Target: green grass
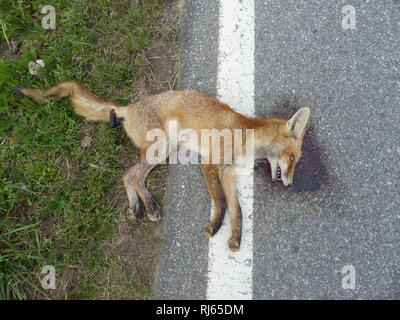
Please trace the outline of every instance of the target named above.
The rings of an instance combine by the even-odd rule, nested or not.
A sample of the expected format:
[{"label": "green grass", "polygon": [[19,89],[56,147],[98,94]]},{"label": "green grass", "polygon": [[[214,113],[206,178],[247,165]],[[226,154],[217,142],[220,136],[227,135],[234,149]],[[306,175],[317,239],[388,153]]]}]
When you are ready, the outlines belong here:
[{"label": "green grass", "polygon": [[[71,79],[81,83],[101,97],[128,105],[137,80],[142,77],[140,52],[146,49],[150,40],[162,31],[156,22],[163,10],[163,1],[150,0],[78,1],[48,0],[56,9],[56,30],[42,30],[40,7],[44,1],[3,0],[0,5],[0,182],[0,299],[64,298],[85,299],[131,297],[141,299],[151,297],[149,279],[136,279],[134,273],[127,278],[112,277],[105,281],[111,269],[126,266],[115,253],[105,254],[120,214],[126,208],[121,174],[138,159],[137,150],[131,145],[122,129],[110,129],[107,124],[87,124],[72,111],[68,99],[39,107],[27,99],[14,95],[14,85],[42,88],[63,80]],[[58,289],[54,291],[41,289],[41,267],[48,264],[56,267]],[[159,244],[144,221],[130,225],[134,233],[140,228],[150,233],[150,250]],[[11,40],[22,44],[18,56],[8,59],[1,53],[7,51]],[[28,63],[42,58],[47,65],[34,76],[29,74]],[[93,139],[90,147],[82,147],[81,142],[86,135]],[[138,263],[146,264],[145,254],[140,254]],[[113,295],[105,295],[104,290],[113,287]]]}]

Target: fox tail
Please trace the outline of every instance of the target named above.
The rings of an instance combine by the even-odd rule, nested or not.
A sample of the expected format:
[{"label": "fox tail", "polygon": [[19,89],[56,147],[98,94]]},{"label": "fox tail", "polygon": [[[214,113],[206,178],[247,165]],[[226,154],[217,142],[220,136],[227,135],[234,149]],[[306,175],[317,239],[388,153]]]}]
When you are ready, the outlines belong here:
[{"label": "fox tail", "polygon": [[19,86],[14,88],[17,93],[30,98],[38,104],[45,104],[49,98],[56,100],[66,97],[71,96],[71,101],[76,113],[83,116],[88,120],[110,121],[110,113],[114,108],[116,111],[121,107],[111,102],[104,101],[76,82],[66,81],[58,84],[58,85],[47,88],[43,90],[19,87]]}]

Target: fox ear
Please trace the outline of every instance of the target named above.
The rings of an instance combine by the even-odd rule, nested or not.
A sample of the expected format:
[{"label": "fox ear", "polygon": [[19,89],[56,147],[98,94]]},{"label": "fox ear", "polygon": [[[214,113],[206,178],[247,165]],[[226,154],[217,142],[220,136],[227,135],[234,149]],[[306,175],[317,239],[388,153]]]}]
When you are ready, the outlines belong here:
[{"label": "fox ear", "polygon": [[289,120],[287,122],[287,126],[291,134],[297,137],[304,135],[309,118],[310,114],[310,109],[311,108],[305,107],[296,112],[294,116]]}]

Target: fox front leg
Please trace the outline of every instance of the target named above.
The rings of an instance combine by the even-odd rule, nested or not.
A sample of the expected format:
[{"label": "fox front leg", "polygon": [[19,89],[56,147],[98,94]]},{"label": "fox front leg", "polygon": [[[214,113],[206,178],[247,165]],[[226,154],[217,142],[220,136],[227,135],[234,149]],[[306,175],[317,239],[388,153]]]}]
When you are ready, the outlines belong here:
[{"label": "fox front leg", "polygon": [[227,201],[228,209],[230,214],[231,220],[231,236],[228,242],[229,249],[232,251],[238,251],[240,246],[242,230],[242,214],[240,205],[237,197],[236,184],[236,169],[235,165],[230,165],[223,168],[221,172],[221,181],[224,193]]},{"label": "fox front leg", "polygon": [[223,190],[221,184],[219,176],[219,172],[220,168],[216,165],[208,164],[204,164],[201,166],[209,193],[213,201],[214,205],[214,212],[213,217],[210,221],[206,223],[204,228],[204,232],[207,237],[211,237],[217,233],[221,226],[223,221],[226,209],[226,202]]},{"label": "fox front leg", "polygon": [[278,161],[275,159],[268,159],[269,163],[270,163],[271,171],[271,177],[274,182],[278,180]]}]

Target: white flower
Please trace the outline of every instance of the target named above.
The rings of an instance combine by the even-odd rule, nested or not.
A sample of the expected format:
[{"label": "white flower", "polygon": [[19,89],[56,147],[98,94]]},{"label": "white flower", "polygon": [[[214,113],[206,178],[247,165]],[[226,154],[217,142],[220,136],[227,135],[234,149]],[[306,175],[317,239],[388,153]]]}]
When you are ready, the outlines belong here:
[{"label": "white flower", "polygon": [[42,59],[38,59],[36,62],[30,61],[28,65],[30,74],[32,75],[36,75],[38,70],[42,67],[46,66],[45,65],[44,61]]}]

